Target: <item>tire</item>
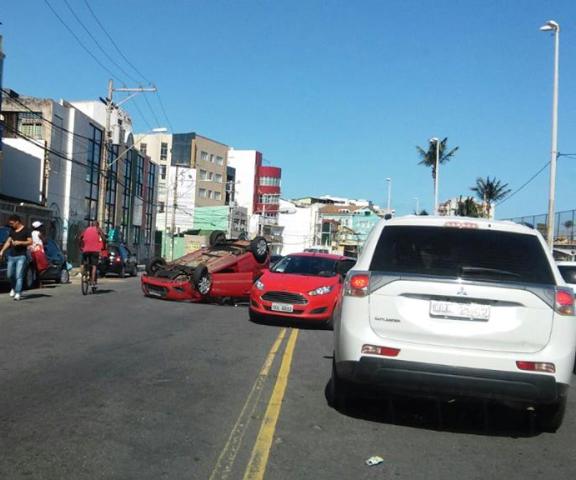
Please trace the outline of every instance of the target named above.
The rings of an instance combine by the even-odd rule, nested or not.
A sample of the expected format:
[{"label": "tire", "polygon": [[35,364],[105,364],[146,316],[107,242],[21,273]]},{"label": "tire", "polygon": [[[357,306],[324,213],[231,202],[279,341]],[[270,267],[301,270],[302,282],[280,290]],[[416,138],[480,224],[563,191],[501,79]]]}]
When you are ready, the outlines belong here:
[{"label": "tire", "polygon": [[124,265],[122,265],[119,273],[119,277],[123,279],[126,277],[126,270]]},{"label": "tire", "polygon": [[215,230],[210,234],[209,239],[209,246],[212,247],[216,246],[222,243],[226,240],[226,236],[225,232],[217,230]]},{"label": "tire", "polygon": [[137,277],[138,273],[138,269],[137,265],[134,265],[131,272],[131,276],[136,277]]},{"label": "tire", "polygon": [[146,268],[146,273],[149,275],[155,275],[158,271],[159,270],[166,265],[166,261],[164,258],[160,257],[154,257],[147,263]]},{"label": "tire", "polygon": [[348,383],[338,376],[335,366],[335,361],[333,358],[332,365],[332,374],[330,382],[328,399],[331,406],[341,412],[345,412],[350,406],[351,401],[350,388]]},{"label": "tire", "polygon": [[84,296],[88,294],[89,289],[90,285],[89,286],[88,276],[84,274],[82,274],[81,277],[81,287],[82,293]]},{"label": "tire", "polygon": [[263,237],[257,235],[250,243],[250,250],[258,263],[262,264],[267,260],[269,256],[269,252],[267,240]]},{"label": "tire", "polygon": [[66,284],[70,283],[70,276],[69,271],[65,268],[63,268],[60,272],[60,274],[56,281],[60,284]]},{"label": "tire", "polygon": [[567,402],[567,396],[562,396],[558,401],[552,404],[544,404],[539,406],[536,411],[538,426],[542,431],[546,432],[555,433],[561,426],[564,418]]},{"label": "tire", "polygon": [[196,267],[193,273],[192,278],[193,284],[196,290],[204,297],[208,296],[212,285],[212,281],[210,275],[206,266],[201,264]]}]

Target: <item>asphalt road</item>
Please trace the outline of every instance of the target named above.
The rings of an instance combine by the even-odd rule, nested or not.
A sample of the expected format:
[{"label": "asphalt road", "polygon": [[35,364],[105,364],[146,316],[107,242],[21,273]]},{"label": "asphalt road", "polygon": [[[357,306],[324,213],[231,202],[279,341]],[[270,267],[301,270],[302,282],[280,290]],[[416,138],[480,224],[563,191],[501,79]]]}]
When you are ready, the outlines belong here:
[{"label": "asphalt road", "polygon": [[[438,405],[434,402],[382,397],[359,401],[346,415],[329,407],[325,393],[330,374],[332,343],[331,331],[252,324],[244,307],[171,303],[142,297],[137,279],[105,279],[98,295],[81,296],[78,284],[35,290],[19,303],[0,292],[0,479],[339,479],[402,478],[406,479],[569,478],[576,476],[576,393],[571,396],[564,426],[555,434],[540,433],[531,429],[530,415],[500,407],[455,403]],[[372,455],[380,455],[385,462],[370,468],[363,462]]]}]

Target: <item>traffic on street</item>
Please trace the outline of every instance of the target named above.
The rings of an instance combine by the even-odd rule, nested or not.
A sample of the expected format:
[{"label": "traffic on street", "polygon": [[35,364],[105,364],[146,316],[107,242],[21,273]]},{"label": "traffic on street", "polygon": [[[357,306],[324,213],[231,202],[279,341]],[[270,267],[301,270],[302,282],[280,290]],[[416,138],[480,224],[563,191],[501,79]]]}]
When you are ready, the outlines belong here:
[{"label": "traffic on street", "polygon": [[[571,446],[576,440],[576,396],[570,395],[564,423],[556,434],[539,432],[529,411],[522,412],[489,402],[451,400],[439,401],[381,394],[355,400],[345,412],[334,409],[329,398],[333,352],[333,332],[318,325],[294,327],[288,322],[250,322],[247,304],[222,305],[159,301],[142,295],[138,278],[102,278],[97,294],[82,297],[77,277],[68,285],[51,285],[29,292],[21,302],[12,302],[6,291],[0,295],[0,324],[3,335],[0,377],[1,478],[85,479],[102,478],[176,479],[239,478],[407,478],[411,479],[452,478],[571,478],[576,472]],[[383,462],[370,467],[364,462],[377,455]]]}]

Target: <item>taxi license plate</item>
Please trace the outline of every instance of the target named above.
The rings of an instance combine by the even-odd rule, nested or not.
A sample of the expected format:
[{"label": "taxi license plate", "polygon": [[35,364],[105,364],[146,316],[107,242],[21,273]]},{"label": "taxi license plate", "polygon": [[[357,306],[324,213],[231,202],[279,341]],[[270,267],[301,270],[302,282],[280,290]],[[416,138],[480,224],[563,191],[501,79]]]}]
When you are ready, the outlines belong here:
[{"label": "taxi license plate", "polygon": [[463,303],[440,301],[436,301],[432,300],[430,303],[430,316],[482,321],[488,321],[490,318],[490,306],[481,304],[471,303]]},{"label": "taxi license plate", "polygon": [[276,303],[272,303],[271,308],[272,311],[283,312],[289,313],[293,312],[293,305],[287,304]]}]

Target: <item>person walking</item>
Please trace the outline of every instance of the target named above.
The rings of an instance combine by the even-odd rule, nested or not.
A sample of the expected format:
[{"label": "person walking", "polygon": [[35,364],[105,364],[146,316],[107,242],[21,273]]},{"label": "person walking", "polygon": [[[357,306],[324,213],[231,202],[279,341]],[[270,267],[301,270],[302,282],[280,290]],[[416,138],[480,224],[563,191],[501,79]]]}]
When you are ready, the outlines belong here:
[{"label": "person walking", "polygon": [[27,261],[27,249],[32,243],[31,231],[25,227],[19,216],[14,214],[8,218],[8,224],[11,228],[10,233],[4,244],[0,250],[0,258],[10,249],[10,253],[7,259],[7,274],[11,287],[10,296],[17,301],[21,299],[21,294],[23,287],[23,282]]},{"label": "person walking", "polygon": [[80,246],[82,254],[82,269],[86,265],[91,266],[91,282],[94,289],[96,288],[97,278],[96,272],[101,252],[105,248],[104,239],[104,235],[97,221],[93,221],[90,226],[85,229],[80,236]]}]

